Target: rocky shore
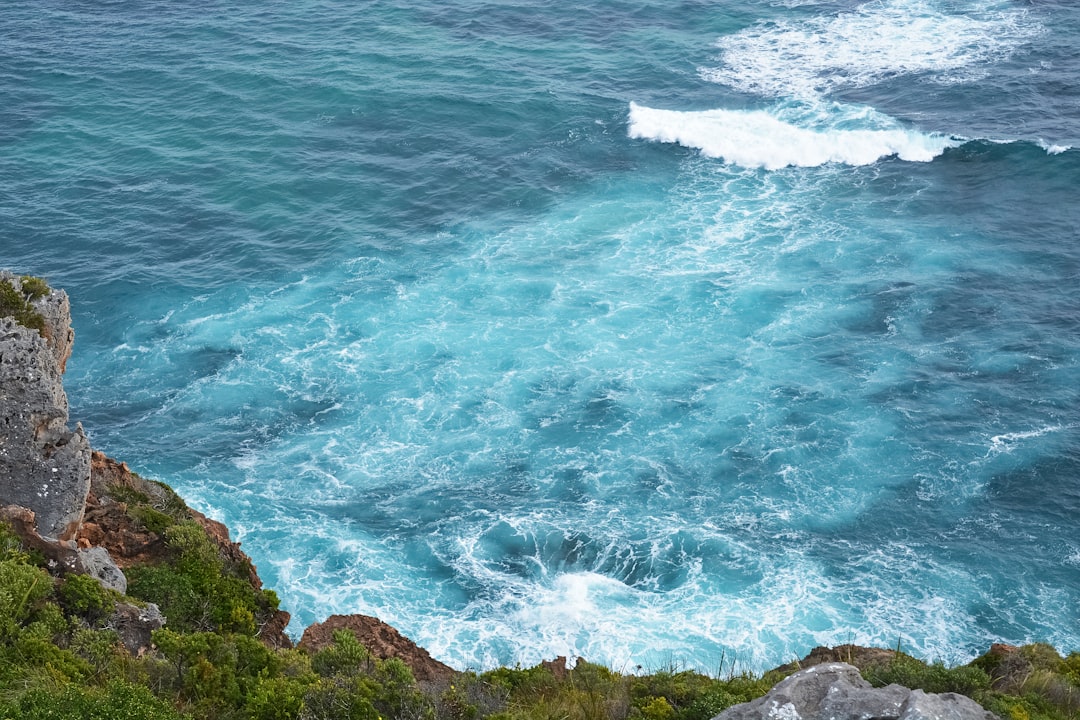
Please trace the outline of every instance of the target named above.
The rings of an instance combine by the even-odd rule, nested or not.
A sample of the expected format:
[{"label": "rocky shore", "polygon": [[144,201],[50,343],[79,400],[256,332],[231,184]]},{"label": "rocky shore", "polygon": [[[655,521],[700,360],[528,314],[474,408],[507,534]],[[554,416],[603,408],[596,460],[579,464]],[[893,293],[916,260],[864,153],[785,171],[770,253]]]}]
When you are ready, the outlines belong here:
[{"label": "rocky shore", "polygon": [[[815,649],[806,657],[757,678],[734,674],[723,680],[675,671],[644,676],[622,676],[581,660],[570,670],[563,657],[528,670],[502,668],[480,675],[455,671],[375,617],[335,615],[306,629],[297,649],[285,632],[290,616],[263,585],[253,564],[221,524],[188,507],[169,487],[133,474],[126,465],[93,451],[80,424],[72,426],[62,379],[74,340],[68,296],[34,278],[0,273],[0,580],[0,718],[153,717],[384,718],[565,717],[670,720],[929,719],[987,720],[996,716],[973,698],[1012,720],[1080,718],[1080,653],[1063,658],[1050,647],[997,645],[968,667],[952,669],[926,664],[895,651],[851,646]],[[69,700],[39,706],[38,686]],[[100,674],[105,684],[79,689]],[[54,678],[41,686],[42,671]]]},{"label": "rocky shore", "polygon": [[[163,564],[169,553],[164,536],[138,514],[171,507],[172,515],[189,518],[201,526],[227,564],[244,569],[245,580],[257,592],[263,585],[250,558],[230,539],[227,527],[188,507],[169,487],[134,475],[126,465],[92,449],[80,423],[70,429],[69,408],[62,380],[74,341],[69,298],[63,290],[49,288],[36,279],[0,270],[0,297],[8,300],[2,307],[23,313],[0,318],[0,517],[11,525],[27,545],[46,556],[58,571],[91,574],[109,589],[124,593],[128,588],[124,568]],[[333,630],[350,629],[382,657],[409,657],[420,677],[444,677],[451,671],[384,622],[366,616],[334,617],[305,631],[306,646],[316,650],[332,642]],[[294,644],[284,631],[290,619],[289,613],[277,609],[259,627],[259,638],[272,647],[287,648]],[[35,318],[29,328],[21,323],[27,316]]]}]

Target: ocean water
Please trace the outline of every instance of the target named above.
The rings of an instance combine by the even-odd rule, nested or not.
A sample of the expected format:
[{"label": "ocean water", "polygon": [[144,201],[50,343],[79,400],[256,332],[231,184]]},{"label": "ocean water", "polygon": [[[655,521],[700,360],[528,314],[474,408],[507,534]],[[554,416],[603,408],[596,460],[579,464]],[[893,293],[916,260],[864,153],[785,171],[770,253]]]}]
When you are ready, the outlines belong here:
[{"label": "ocean water", "polygon": [[374,613],[459,669],[577,655],[618,667],[771,668],[819,644],[874,643],[957,663],[1000,641],[1080,649],[1080,61],[1080,5],[1062,0],[800,0],[555,3],[526,0],[214,2],[7,0],[0,9],[0,265],[43,276],[72,295],[77,339],[66,382],[73,413],[98,447],[178,489],[193,505],[226,522],[294,618],[292,633],[333,613]]}]

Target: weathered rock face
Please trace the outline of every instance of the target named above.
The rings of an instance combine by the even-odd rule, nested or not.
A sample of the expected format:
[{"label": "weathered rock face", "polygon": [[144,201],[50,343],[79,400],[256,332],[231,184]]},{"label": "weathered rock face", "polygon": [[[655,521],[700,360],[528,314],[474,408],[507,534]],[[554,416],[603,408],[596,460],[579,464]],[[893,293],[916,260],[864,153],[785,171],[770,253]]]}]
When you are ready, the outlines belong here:
[{"label": "weathered rock face", "polygon": [[389,625],[373,617],[362,615],[332,615],[325,622],[314,624],[305,630],[298,647],[312,653],[332,645],[334,631],[345,630],[353,633],[361,644],[376,657],[383,659],[396,657],[410,667],[416,679],[422,682],[446,682],[456,673],[452,668],[432,658],[428,652],[411,641]]},{"label": "weathered rock face", "polygon": [[56,573],[63,574],[77,571],[79,566],[78,551],[68,543],[60,543],[41,537],[37,530],[35,514],[24,506],[11,505],[0,508],[0,521],[10,526],[25,548],[41,553],[48,561],[50,566]]},{"label": "weathered rock face", "polygon": [[783,680],[764,696],[748,703],[734,706],[719,714],[714,720],[996,720],[995,716],[969,698],[952,693],[930,694],[893,685],[875,689],[861,677],[857,668],[845,663],[823,663],[798,672]]},{"label": "weathered rock face", "polygon": [[127,590],[127,581],[125,576],[110,556],[107,550],[101,546],[78,550],[78,562],[76,571],[93,577],[106,589],[115,591],[123,595]]},{"label": "weathered rock face", "polygon": [[[38,532],[47,539],[66,540],[73,538],[81,521],[90,481],[90,446],[79,424],[74,430],[68,428],[68,403],[62,384],[62,373],[70,354],[73,337],[68,299],[64,291],[54,291],[34,301],[33,308],[45,318],[44,337],[35,330],[23,327],[10,318],[0,318],[0,505],[18,505],[31,509],[36,516]],[[19,280],[8,273],[0,273],[0,280],[6,280],[19,289]]]},{"label": "weathered rock face", "polygon": [[151,632],[162,627],[167,623],[156,604],[148,603],[144,608],[128,603],[119,603],[108,621],[108,627],[116,631],[121,642],[132,656],[138,657],[149,651],[152,646]]}]

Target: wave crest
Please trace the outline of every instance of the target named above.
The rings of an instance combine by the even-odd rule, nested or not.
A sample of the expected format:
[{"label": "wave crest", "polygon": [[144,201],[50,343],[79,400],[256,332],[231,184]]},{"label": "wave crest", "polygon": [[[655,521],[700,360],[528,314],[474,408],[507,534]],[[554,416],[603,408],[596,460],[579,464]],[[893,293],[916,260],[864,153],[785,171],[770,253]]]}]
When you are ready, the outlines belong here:
[{"label": "wave crest", "polygon": [[[901,127],[894,121],[867,108],[847,107],[847,112],[838,112],[826,123],[807,126],[794,119],[786,119],[784,111],[740,111],[720,109],[688,112],[650,108],[630,103],[629,134],[632,138],[674,143],[700,150],[704,155],[749,168],[777,169],[790,166],[815,167],[830,163],[853,165],[869,165],[885,157],[895,156],[906,161],[929,162],[949,148],[958,146],[965,141],[961,138],[921,132]],[[869,129],[851,129],[844,127],[853,114],[872,115]]]}]

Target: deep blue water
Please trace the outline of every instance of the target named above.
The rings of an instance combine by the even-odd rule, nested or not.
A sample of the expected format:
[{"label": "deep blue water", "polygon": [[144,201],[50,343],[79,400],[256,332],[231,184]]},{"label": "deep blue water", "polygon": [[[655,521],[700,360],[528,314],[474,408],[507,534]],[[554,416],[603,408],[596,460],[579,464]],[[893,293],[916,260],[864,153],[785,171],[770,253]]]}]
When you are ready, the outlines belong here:
[{"label": "deep blue water", "polygon": [[547,2],[199,2],[8,0],[0,10],[0,266],[45,276],[72,295],[78,339],[66,380],[73,413],[99,448],[174,486],[197,507],[226,522],[294,616],[293,632],[332,613],[375,613],[457,668],[579,655],[621,668],[678,663],[715,671],[723,657],[762,670],[824,643],[897,644],[927,658],[963,661],[995,642],[1050,641],[1066,651],[1080,646],[1080,148],[1080,5],[1058,0],[815,0],[555,3]]}]

